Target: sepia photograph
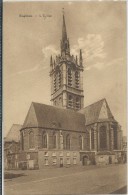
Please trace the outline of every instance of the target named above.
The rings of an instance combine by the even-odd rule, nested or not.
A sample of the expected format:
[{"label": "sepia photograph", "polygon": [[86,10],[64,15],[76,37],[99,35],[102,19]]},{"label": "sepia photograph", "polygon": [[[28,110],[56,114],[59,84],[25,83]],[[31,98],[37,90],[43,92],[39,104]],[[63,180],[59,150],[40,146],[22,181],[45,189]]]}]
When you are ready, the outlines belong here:
[{"label": "sepia photograph", "polygon": [[127,5],[126,1],[61,1],[10,1],[3,1],[3,65],[2,69],[3,81],[3,170],[3,191],[4,195],[74,195],[97,194],[127,194],[127,100],[126,96],[127,78]]}]

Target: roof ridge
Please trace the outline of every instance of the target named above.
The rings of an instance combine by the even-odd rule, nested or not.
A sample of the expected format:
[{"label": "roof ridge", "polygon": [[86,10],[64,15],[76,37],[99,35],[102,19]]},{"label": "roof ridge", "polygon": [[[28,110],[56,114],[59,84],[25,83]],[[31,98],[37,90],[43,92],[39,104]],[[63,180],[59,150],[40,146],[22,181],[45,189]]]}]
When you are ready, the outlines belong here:
[{"label": "roof ridge", "polygon": [[74,110],[62,108],[63,107],[59,107],[52,105],[45,104],[36,102],[32,102],[33,106],[34,104],[38,104],[44,106],[48,106],[59,110],[63,110],[65,112],[70,112],[78,114],[82,114]]},{"label": "roof ridge", "polygon": [[83,109],[93,105],[97,103],[105,100],[106,102],[106,98],[103,98],[87,106],[80,110],[84,110]]}]

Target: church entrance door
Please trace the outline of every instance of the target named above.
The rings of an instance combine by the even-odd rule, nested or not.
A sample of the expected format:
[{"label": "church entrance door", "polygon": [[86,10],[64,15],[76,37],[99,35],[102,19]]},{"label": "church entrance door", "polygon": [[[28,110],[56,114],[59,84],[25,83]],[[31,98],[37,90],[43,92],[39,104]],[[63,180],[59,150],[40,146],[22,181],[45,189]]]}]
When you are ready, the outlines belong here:
[{"label": "church entrance door", "polygon": [[83,166],[88,165],[89,158],[86,154],[84,157],[83,155]]},{"label": "church entrance door", "polygon": [[113,157],[109,156],[109,164],[112,164],[112,158]]},{"label": "church entrance door", "polygon": [[63,158],[60,158],[60,167],[63,167]]}]

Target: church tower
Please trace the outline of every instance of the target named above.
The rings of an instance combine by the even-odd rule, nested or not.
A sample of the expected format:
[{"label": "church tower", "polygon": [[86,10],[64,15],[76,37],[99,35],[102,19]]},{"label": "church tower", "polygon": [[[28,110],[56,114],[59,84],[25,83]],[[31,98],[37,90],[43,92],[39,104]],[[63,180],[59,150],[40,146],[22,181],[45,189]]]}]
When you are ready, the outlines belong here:
[{"label": "church tower", "polygon": [[83,90],[83,70],[84,70],[83,66],[82,51],[80,50],[79,54],[79,58],[76,56],[70,54],[70,47],[69,40],[67,36],[65,17],[63,13],[62,35],[62,38],[60,46],[61,51],[60,55],[56,56],[54,60],[51,55],[50,63],[50,67],[51,87],[51,99],[52,105],[65,108],[65,109],[69,109],[78,110],[84,107],[84,102],[83,104],[84,99]]}]

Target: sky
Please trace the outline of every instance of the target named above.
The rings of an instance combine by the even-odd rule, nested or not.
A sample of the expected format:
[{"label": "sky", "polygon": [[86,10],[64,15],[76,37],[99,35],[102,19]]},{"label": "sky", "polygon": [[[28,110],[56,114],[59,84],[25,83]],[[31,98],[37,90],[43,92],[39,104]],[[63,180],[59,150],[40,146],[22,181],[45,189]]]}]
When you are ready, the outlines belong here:
[{"label": "sky", "polygon": [[77,55],[80,48],[83,52],[84,70],[83,76],[84,88],[84,107],[105,97],[115,118],[120,123],[125,136],[126,132],[126,2],[120,1],[108,2],[103,1],[97,2],[98,1],[86,2],[4,2],[3,9],[3,122],[4,136],[5,136],[13,124],[23,124],[29,108],[32,102],[37,102],[47,104],[51,104],[50,99],[50,79],[49,75],[50,67],[50,55],[54,56],[60,53],[60,42],[62,34],[62,9],[64,7],[67,32],[69,38],[71,51],[72,54]]}]

